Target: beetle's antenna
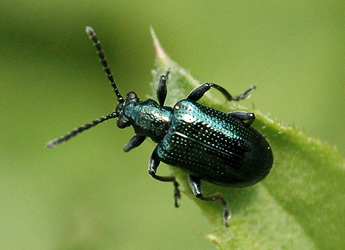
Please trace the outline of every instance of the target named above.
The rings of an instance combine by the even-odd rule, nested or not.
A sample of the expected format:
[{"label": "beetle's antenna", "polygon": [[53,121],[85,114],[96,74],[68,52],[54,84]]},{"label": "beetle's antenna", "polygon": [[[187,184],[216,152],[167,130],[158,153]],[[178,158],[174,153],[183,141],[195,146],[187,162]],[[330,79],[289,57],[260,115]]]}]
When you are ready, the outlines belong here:
[{"label": "beetle's antenna", "polygon": [[108,64],[101,46],[100,42],[96,36],[96,34],[92,28],[90,27],[86,27],[86,31],[90,38],[93,42],[98,51],[98,55],[103,66],[104,70],[107,75],[108,79],[110,80],[111,86],[112,86],[117,97],[117,99],[119,103],[123,103],[125,101],[124,100],[117,87],[114,79]]},{"label": "beetle's antenna", "polygon": [[118,115],[116,112],[112,112],[114,113],[109,114],[90,122],[90,123],[85,124],[71,131],[65,135],[59,138],[57,138],[48,142],[46,145],[47,148],[51,148],[56,146],[60,144],[65,141],[66,141],[80,133],[101,123],[107,120],[118,117]]}]

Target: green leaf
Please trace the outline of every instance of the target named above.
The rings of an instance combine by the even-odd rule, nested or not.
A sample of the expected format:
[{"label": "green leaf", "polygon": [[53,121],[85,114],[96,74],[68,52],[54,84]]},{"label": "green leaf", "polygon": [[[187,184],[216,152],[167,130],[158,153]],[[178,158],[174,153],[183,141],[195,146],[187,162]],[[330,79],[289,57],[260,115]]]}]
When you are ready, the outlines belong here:
[{"label": "green leaf", "polygon": [[[221,249],[345,249],[345,241],[343,235],[345,227],[344,205],[345,197],[345,160],[336,149],[291,127],[284,126],[256,109],[243,107],[235,103],[219,103],[208,94],[200,101],[205,105],[227,112],[234,110],[250,110],[257,115],[253,127],[265,135],[272,148],[274,159],[274,164],[271,172],[265,180],[255,186],[237,189],[217,186],[206,182],[202,182],[202,187],[205,194],[221,191],[229,202],[232,215],[229,228],[225,227],[222,220],[222,207],[220,202],[207,202],[196,199],[190,190],[186,173],[176,168],[171,167],[185,190],[185,193],[199,205],[204,215],[208,217],[213,228],[211,232],[200,233],[213,242]],[[170,69],[167,100],[165,105],[171,106],[178,101],[186,97],[189,92],[199,84],[188,72],[171,59],[164,51],[152,29],[151,28],[156,54],[156,68],[153,72],[154,80],[151,86],[155,94],[159,76]]]}]

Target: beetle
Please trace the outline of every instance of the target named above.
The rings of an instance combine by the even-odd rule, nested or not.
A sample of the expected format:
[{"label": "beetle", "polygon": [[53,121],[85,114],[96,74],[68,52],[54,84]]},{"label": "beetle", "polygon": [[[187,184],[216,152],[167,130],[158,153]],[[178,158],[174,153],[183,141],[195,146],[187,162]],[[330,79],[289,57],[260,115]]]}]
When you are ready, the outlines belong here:
[{"label": "beetle", "polygon": [[205,201],[212,201],[219,200],[223,206],[223,217],[225,225],[229,226],[230,213],[227,200],[223,197],[222,193],[216,193],[212,195],[204,196],[201,187],[201,180],[222,186],[235,187],[245,187],[253,185],[264,179],[270,171],[273,163],[273,157],[270,145],[262,135],[251,126],[255,119],[254,113],[241,111],[226,113],[202,105],[197,102],[208,91],[213,88],[221,92],[228,101],[237,101],[249,97],[249,92],[256,87],[251,87],[238,96],[231,96],[227,90],[214,83],[205,83],[192,90],[188,96],[171,107],[164,106],[167,93],[167,83],[170,70],[160,76],[156,93],[158,101],[150,99],[141,102],[136,93],[131,91],[124,99],[118,89],[106,59],[99,40],[91,27],[86,27],[86,31],[96,48],[101,63],[114,91],[118,102],[114,112],[100,118],[75,129],[63,136],[47,143],[48,148],[54,147],[76,135],[109,119],[118,118],[117,125],[120,129],[132,126],[136,135],[124,146],[124,151],[128,152],[137,147],[148,137],[157,144],[149,160],[148,171],[153,178],[163,182],[172,182],[174,186],[174,199],[175,207],[179,207],[178,200],[180,196],[179,185],[174,176],[161,176],[156,174],[161,161],[167,164],[178,167],[188,173],[190,186],[195,197]]}]

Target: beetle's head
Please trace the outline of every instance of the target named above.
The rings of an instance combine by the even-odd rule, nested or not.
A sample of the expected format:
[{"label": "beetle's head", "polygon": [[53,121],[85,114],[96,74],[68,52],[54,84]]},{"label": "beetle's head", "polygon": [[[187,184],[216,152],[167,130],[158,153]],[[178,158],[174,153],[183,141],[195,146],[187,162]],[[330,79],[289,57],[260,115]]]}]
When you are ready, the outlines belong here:
[{"label": "beetle's head", "polygon": [[138,98],[136,93],[131,91],[131,92],[128,93],[124,102],[118,104],[115,110],[118,116],[117,126],[122,129],[123,128],[125,128],[131,125],[131,119],[124,113],[126,113],[126,109],[131,110],[133,106],[134,105],[139,102],[139,98]]}]

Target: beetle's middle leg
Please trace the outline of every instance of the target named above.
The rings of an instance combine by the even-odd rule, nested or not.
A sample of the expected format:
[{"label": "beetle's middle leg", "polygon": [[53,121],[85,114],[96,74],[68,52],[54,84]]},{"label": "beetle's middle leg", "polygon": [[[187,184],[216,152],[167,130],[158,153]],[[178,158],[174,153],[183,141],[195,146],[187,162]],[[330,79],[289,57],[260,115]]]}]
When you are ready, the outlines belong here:
[{"label": "beetle's middle leg", "polygon": [[225,225],[226,226],[228,227],[229,226],[228,221],[231,216],[231,214],[228,207],[228,203],[224,198],[222,194],[223,193],[216,193],[212,195],[207,196],[203,196],[200,185],[200,179],[192,175],[189,175],[189,183],[192,190],[195,196],[201,200],[210,201],[220,200],[223,206],[223,217]]},{"label": "beetle's middle leg", "polygon": [[160,161],[157,155],[157,147],[156,147],[151,156],[149,160],[149,164],[148,169],[149,174],[155,179],[164,182],[173,182],[174,186],[174,193],[175,207],[179,207],[178,200],[180,197],[179,185],[174,176],[162,176],[156,175],[157,169],[160,163]]},{"label": "beetle's middle leg", "polygon": [[227,90],[220,86],[214,83],[205,83],[197,87],[193,90],[191,92],[187,97],[187,99],[195,101],[198,101],[205,93],[211,89],[211,87],[215,88],[216,89],[222,93],[228,101],[237,101],[248,98],[250,96],[249,93],[251,91],[256,88],[254,87],[256,86],[252,86],[248,89],[239,95],[237,96],[232,96]]}]

